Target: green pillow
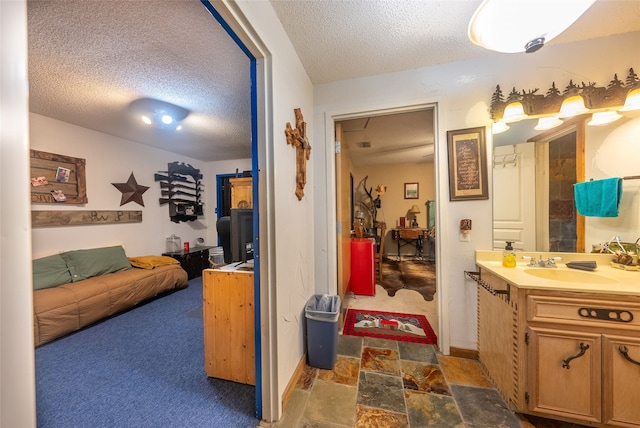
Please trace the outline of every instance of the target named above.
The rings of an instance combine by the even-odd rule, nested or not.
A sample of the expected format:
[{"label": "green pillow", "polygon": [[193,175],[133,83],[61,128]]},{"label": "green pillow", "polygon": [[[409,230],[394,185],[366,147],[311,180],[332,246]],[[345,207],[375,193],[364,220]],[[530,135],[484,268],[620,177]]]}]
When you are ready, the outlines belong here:
[{"label": "green pillow", "polygon": [[132,269],[124,250],[121,246],[98,248],[69,251],[62,254],[71,274],[72,281],[75,282],[90,278],[99,275]]},{"label": "green pillow", "polygon": [[65,261],[60,254],[50,256],[33,260],[32,262],[33,284],[33,289],[36,290],[50,288],[60,285],[72,282],[72,278]]}]

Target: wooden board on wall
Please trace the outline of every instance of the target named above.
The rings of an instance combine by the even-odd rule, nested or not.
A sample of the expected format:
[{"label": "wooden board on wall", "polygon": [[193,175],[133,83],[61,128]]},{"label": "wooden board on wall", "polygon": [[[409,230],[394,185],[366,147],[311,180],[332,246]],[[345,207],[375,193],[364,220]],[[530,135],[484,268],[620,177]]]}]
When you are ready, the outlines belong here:
[{"label": "wooden board on wall", "polygon": [[[34,150],[32,149],[30,153],[31,158],[30,175],[33,183],[38,183],[38,178],[44,177],[48,184],[34,185],[31,186],[31,201],[37,203],[53,203],[84,204],[88,202],[86,190],[85,159]],[[67,199],[63,202],[56,202],[53,197],[52,191],[62,191]],[[60,169],[67,173],[62,176],[59,176]]]},{"label": "wooden board on wall", "polygon": [[112,211],[80,210],[74,211],[57,211],[48,210],[46,211],[32,211],[32,227],[63,226],[79,225],[100,224],[138,223],[142,222],[142,211],[122,211],[124,210]]}]

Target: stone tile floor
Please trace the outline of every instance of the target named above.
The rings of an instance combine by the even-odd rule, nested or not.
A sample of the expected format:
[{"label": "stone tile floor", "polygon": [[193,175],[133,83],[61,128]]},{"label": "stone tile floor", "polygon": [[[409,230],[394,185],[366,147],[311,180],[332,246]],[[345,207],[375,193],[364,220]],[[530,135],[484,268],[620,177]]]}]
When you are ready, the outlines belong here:
[{"label": "stone tile floor", "polygon": [[417,344],[378,339],[339,335],[337,360],[333,370],[318,369],[306,366],[279,422],[260,426],[323,428],[354,427],[382,427],[386,428],[405,427],[415,428],[420,427],[532,427],[509,410],[476,361],[441,355],[433,345]]}]

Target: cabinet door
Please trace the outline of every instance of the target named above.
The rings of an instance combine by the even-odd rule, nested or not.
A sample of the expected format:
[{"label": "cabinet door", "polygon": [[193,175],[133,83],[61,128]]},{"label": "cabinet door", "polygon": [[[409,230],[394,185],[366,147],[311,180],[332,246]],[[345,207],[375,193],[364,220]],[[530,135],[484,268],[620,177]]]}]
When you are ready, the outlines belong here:
[{"label": "cabinet door", "polygon": [[566,417],[584,421],[599,422],[601,418],[601,338],[599,334],[538,328],[528,328],[529,338],[528,361],[528,379],[529,411],[552,416]]},{"label": "cabinet door", "polygon": [[231,208],[252,208],[252,177],[241,177],[239,178],[233,178],[229,180],[231,188]]},{"label": "cabinet door", "polygon": [[241,383],[255,385],[255,350],[254,291],[254,276],[252,272],[225,271],[208,269],[203,272],[204,357],[205,369],[208,376],[229,380]]},{"label": "cabinet door", "polygon": [[605,336],[603,345],[604,367],[604,384],[603,388],[604,400],[604,421],[610,425],[628,427],[640,427],[640,339],[621,336]]}]

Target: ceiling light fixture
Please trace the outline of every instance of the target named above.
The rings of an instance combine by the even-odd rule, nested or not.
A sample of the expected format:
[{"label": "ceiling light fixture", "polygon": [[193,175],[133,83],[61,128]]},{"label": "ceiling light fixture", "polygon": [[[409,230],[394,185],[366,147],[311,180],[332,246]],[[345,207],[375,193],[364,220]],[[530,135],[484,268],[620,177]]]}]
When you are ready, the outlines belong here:
[{"label": "ceiling light fixture", "polygon": [[566,0],[556,1],[524,0],[484,0],[480,5],[472,17],[468,29],[468,36],[473,43],[490,50],[507,53],[525,52],[530,53],[535,52],[570,26],[593,4],[596,0]]},{"label": "ceiling light fixture", "polygon": [[131,102],[130,107],[141,119],[145,124],[163,129],[179,130],[183,128],[180,122],[186,118],[190,112],[186,109],[164,101],[150,98],[142,98]]}]

